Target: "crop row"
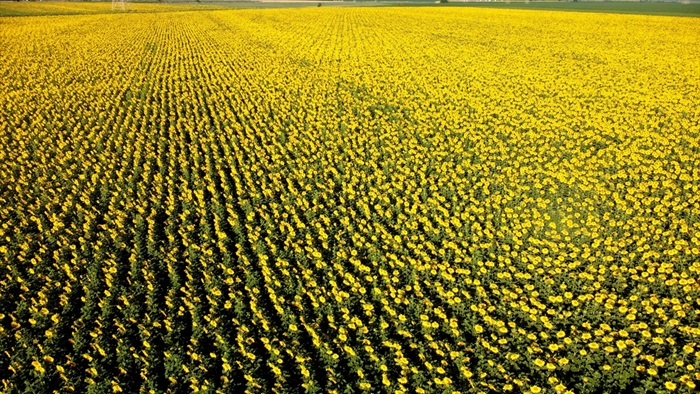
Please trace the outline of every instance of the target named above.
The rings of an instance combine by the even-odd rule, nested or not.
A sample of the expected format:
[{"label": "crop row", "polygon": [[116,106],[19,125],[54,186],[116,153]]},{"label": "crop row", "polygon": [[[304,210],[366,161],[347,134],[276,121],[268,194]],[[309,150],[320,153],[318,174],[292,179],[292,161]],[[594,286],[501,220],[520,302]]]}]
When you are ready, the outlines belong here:
[{"label": "crop row", "polygon": [[330,9],[222,11],[56,17],[49,20],[27,17],[1,20],[0,79],[0,327],[0,382],[9,392],[135,392],[139,391],[308,392],[542,392],[693,391],[700,380],[700,245],[699,80],[693,67],[700,36],[691,19],[464,9]]}]

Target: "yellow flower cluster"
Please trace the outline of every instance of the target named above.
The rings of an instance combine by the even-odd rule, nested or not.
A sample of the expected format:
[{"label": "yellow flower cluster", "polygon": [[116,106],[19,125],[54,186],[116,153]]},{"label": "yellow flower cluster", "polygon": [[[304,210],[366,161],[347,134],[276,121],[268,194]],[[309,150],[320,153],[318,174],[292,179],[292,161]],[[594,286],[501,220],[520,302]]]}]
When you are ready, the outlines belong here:
[{"label": "yellow flower cluster", "polygon": [[700,34],[695,19],[525,11],[421,7],[233,10],[0,18],[0,349],[0,382],[4,391],[225,392],[403,392],[693,392],[700,381],[700,84],[698,73]]},{"label": "yellow flower cluster", "polygon": [[0,17],[5,16],[25,16],[58,15],[93,14],[102,14],[120,12],[132,13],[137,12],[151,13],[156,12],[164,12],[185,11],[199,9],[207,9],[212,10],[220,7],[210,5],[196,4],[179,4],[175,3],[163,4],[132,2],[125,2],[124,11],[120,8],[114,8],[110,2],[62,2],[58,1],[49,3],[31,2],[22,4],[17,2],[0,2]]}]

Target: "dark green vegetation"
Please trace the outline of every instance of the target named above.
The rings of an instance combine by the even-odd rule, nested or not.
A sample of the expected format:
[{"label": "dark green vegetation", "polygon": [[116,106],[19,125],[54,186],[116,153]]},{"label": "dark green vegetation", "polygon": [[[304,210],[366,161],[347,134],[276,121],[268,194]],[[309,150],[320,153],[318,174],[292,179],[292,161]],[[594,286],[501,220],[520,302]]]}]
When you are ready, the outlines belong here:
[{"label": "dark green vegetation", "polygon": [[563,11],[613,13],[654,15],[679,16],[685,16],[700,17],[700,3],[686,4],[677,3],[645,2],[528,2],[515,2],[509,3],[501,2],[479,3],[468,3],[450,4],[451,6],[472,7],[505,8],[536,10]]}]

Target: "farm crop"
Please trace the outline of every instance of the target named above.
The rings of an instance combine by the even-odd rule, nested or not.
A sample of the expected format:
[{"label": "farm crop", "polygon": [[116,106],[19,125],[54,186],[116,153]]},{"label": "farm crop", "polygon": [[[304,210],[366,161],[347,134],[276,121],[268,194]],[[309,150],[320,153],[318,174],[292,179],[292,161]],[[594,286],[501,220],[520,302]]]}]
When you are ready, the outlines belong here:
[{"label": "farm crop", "polygon": [[359,392],[431,393],[524,392],[692,392],[700,383],[700,79],[698,75],[700,36],[696,19],[545,12],[435,8],[209,11],[0,18],[0,271],[0,385],[6,392]]},{"label": "farm crop", "polygon": [[[113,6],[110,2],[35,2],[4,1],[0,3],[0,17],[5,16],[26,16],[49,15],[103,14],[113,12]],[[166,4],[161,4],[141,2],[135,3],[129,2],[125,4],[124,11],[129,13],[140,12],[158,12],[191,11],[197,9],[215,9],[215,6],[208,5],[187,3],[183,4],[172,3]]]}]

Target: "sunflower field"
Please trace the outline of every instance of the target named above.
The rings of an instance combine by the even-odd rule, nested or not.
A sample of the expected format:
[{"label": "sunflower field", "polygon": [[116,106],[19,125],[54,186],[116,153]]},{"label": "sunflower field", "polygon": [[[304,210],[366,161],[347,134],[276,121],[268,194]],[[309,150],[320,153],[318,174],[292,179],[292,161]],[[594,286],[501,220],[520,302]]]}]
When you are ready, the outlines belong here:
[{"label": "sunflower field", "polygon": [[695,392],[700,382],[700,46],[698,19],[467,8],[411,7],[238,10],[190,10],[183,4],[175,11],[0,18],[0,388],[7,393],[356,393],[618,393]]}]

